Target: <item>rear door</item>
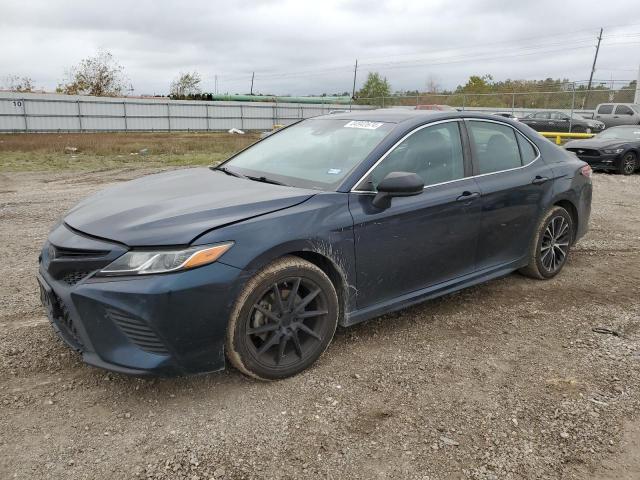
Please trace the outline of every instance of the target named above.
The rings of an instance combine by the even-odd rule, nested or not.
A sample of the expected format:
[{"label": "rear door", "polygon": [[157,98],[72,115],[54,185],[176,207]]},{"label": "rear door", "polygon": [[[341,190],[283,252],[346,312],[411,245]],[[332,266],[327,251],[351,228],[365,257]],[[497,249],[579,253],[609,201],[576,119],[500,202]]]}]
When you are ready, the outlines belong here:
[{"label": "rear door", "polygon": [[613,116],[612,121],[612,125],[623,125],[638,124],[638,119],[634,111],[632,108],[626,105],[616,105]]},{"label": "rear door", "polygon": [[[474,268],[476,245],[480,223],[480,194],[474,178],[470,178],[471,166],[468,145],[461,120],[452,120],[419,127],[394,146],[349,194],[349,206],[354,222],[355,250],[357,270],[357,306],[362,308],[434,285],[473,272]],[[423,179],[425,186],[423,193],[409,197],[394,197],[388,209],[379,209],[372,205],[376,187],[387,174],[394,171],[416,172]]]},{"label": "rear door", "polygon": [[614,104],[602,104],[598,106],[595,115],[595,119],[600,121],[604,123],[608,127],[613,126],[613,114]]},{"label": "rear door", "polygon": [[550,112],[549,131],[556,132],[569,132],[570,120],[569,116],[561,112]]},{"label": "rear door", "polygon": [[520,261],[526,256],[533,233],[542,212],[552,193],[553,173],[540,157],[537,148],[521,134],[509,125],[494,121],[473,119],[467,122],[473,157],[473,165],[475,178],[481,193],[482,205],[482,215],[476,259],[478,270],[488,269]]}]

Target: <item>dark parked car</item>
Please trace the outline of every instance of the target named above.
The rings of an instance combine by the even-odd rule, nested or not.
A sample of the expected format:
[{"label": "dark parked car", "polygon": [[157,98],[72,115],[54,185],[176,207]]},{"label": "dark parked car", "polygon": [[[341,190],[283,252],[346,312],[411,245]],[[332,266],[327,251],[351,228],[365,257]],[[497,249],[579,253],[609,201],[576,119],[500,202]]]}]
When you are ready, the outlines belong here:
[{"label": "dark parked car", "polygon": [[635,172],[640,166],[640,126],[629,125],[612,127],[589,139],[574,140],[565,144],[566,149],[574,153],[582,160],[590,164],[594,170],[615,171],[622,174],[629,175]]},{"label": "dark parked car", "polygon": [[551,278],[562,269],[572,244],[587,231],[592,191],[590,166],[518,123],[485,114],[380,110],[337,114],[309,119],[283,129],[239,153],[216,168],[197,168],[160,173],[114,186],[80,202],[52,230],[42,250],[38,277],[43,301],[55,329],[90,364],[130,374],[185,374],[223,369],[226,358],[242,372],[263,379],[277,379],[296,374],[311,365],[327,347],[338,324],[347,326],[519,270],[538,279]]},{"label": "dark parked car", "polygon": [[512,120],[518,120],[518,117],[513,114],[514,113],[508,112],[493,112],[493,115],[499,116],[501,117],[508,118]]},{"label": "dark parked car", "polygon": [[602,122],[595,120],[585,118],[577,114],[570,115],[559,111],[544,111],[534,113],[519,119],[521,122],[526,124],[537,131],[548,132],[560,132],[587,133],[597,133],[604,130],[605,126]]}]

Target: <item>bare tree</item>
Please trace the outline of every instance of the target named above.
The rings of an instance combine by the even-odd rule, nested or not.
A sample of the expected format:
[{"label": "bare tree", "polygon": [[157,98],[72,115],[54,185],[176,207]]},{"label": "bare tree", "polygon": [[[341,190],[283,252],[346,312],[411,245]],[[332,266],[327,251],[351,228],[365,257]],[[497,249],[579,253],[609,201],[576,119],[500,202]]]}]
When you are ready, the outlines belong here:
[{"label": "bare tree", "polygon": [[32,79],[27,76],[9,75],[3,79],[2,84],[2,89],[18,92],[32,92],[34,89],[34,83]]},{"label": "bare tree", "polygon": [[201,84],[201,78],[199,73],[194,71],[195,72],[180,72],[179,76],[172,81],[170,87],[170,93],[171,97],[183,98],[187,96],[201,93],[200,82]]},{"label": "bare tree", "polygon": [[129,87],[130,83],[124,73],[124,68],[118,63],[110,52],[106,51],[99,51],[95,56],[84,59],[76,66],[72,67],[67,74],[64,83],[56,89],[62,93],[80,95],[109,96],[119,96]]},{"label": "bare tree", "polygon": [[426,83],[426,89],[428,93],[432,93],[436,94],[439,92],[440,88],[440,84],[438,82],[438,78],[433,75],[429,75],[429,76]]}]

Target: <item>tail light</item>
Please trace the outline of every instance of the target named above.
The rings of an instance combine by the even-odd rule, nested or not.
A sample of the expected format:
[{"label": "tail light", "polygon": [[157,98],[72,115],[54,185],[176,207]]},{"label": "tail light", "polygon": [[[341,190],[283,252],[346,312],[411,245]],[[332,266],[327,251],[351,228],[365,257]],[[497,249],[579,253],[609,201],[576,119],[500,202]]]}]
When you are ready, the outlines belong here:
[{"label": "tail light", "polygon": [[581,174],[589,179],[591,179],[593,171],[590,165],[584,165],[580,170],[580,172]]}]

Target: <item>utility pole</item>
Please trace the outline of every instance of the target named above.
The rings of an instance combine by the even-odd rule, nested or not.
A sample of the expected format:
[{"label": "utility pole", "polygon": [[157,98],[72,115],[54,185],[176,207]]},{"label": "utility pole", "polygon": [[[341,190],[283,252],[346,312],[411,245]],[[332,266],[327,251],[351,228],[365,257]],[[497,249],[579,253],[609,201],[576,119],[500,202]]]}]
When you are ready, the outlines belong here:
[{"label": "utility pole", "polygon": [[573,125],[573,119],[575,106],[576,86],[575,82],[572,82],[572,98],[571,109],[569,125],[569,133],[573,132],[572,131]]},{"label": "utility pole", "polygon": [[351,109],[351,105],[355,97],[355,92],[356,82],[357,72],[358,60],[356,59],[355,63],[354,72],[353,83],[352,92],[352,96],[350,102],[350,111]]},{"label": "utility pole", "polygon": [[253,95],[253,90],[254,82],[255,72],[252,72],[251,87],[250,91],[250,95]]},{"label": "utility pole", "polygon": [[640,65],[638,71],[638,76],[636,84],[636,88],[635,92],[634,101],[635,104],[640,104]]},{"label": "utility pole", "polygon": [[584,109],[586,104],[589,97],[590,91],[592,84],[593,76],[596,68],[596,64],[603,33],[603,28],[601,28],[599,35],[593,62],[589,80],[585,97],[583,101],[582,108]]},{"label": "utility pole", "polygon": [[217,94],[218,94],[218,77],[216,74],[214,77],[214,93]]}]

